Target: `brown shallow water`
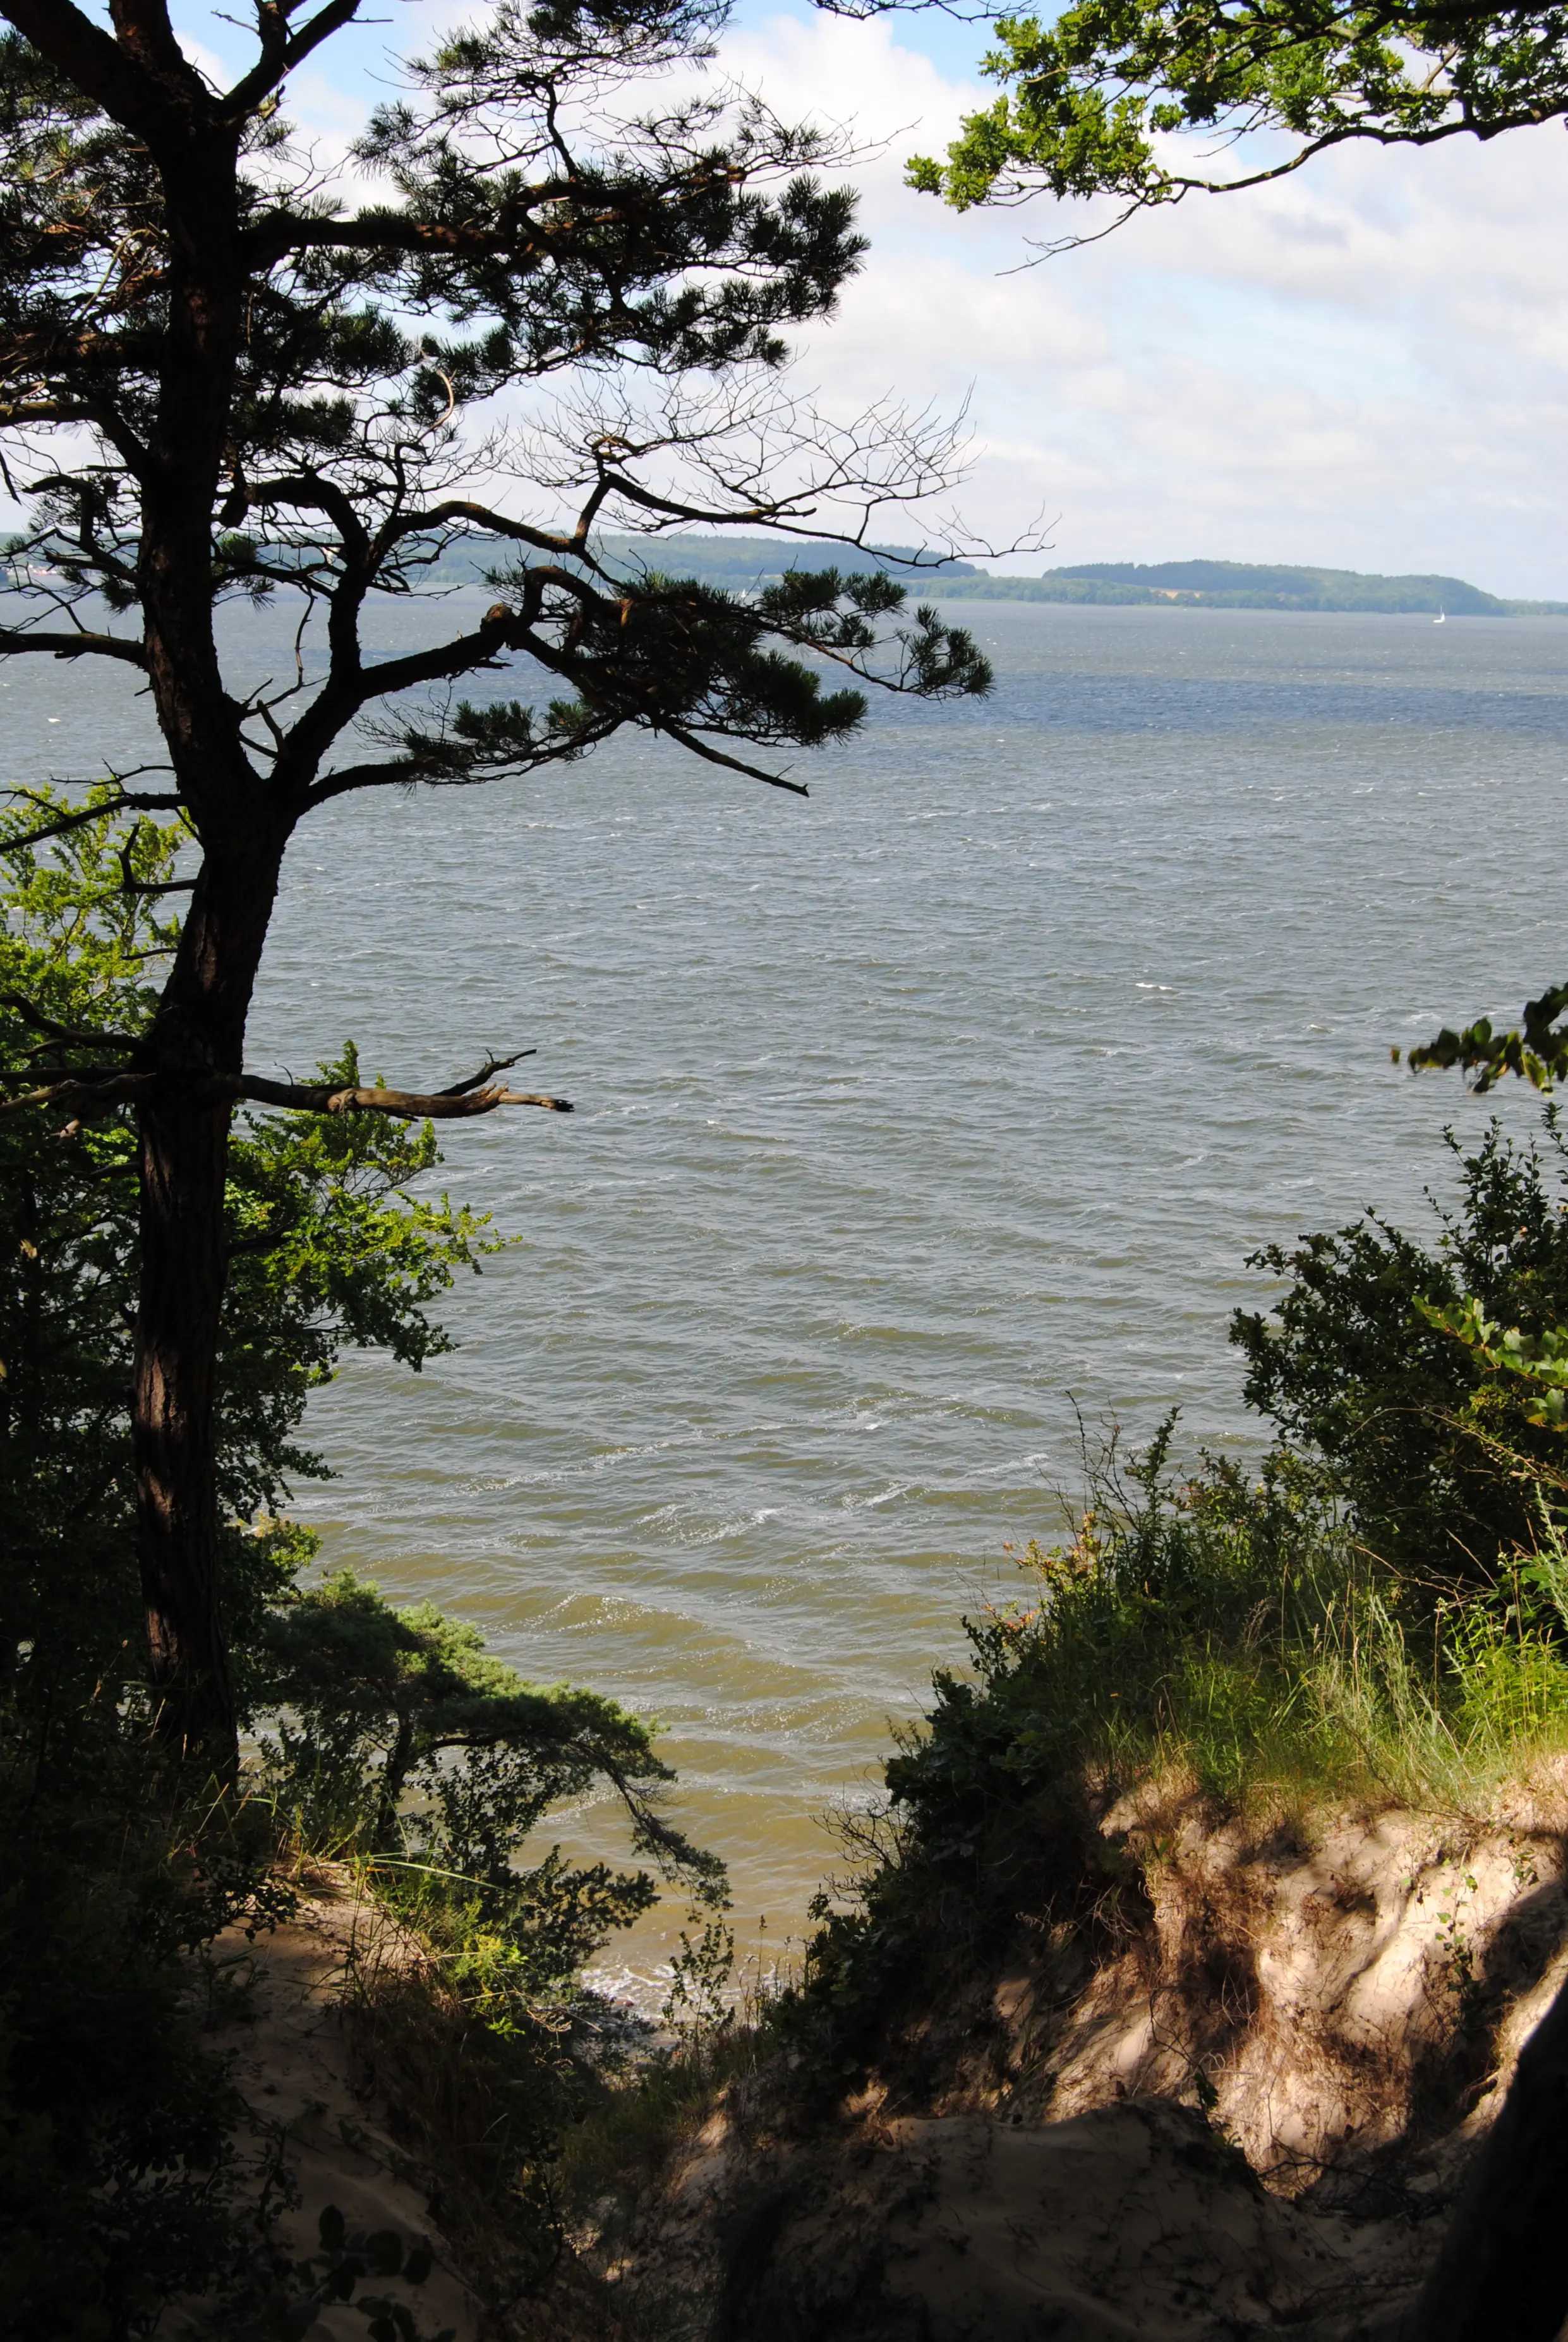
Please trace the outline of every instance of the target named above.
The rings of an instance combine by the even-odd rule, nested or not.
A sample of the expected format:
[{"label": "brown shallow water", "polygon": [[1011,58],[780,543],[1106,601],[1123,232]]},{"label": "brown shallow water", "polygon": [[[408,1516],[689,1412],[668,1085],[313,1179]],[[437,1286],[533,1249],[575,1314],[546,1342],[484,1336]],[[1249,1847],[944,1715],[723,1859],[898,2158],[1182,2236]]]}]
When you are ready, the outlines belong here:
[{"label": "brown shallow water", "polygon": [[[939,711],[878,706],[863,743],[816,766],[808,805],[689,766],[655,743],[514,786],[334,807],[295,843],[253,1027],[253,1059],[305,1067],[351,1033],[388,1078],[449,1079],[488,1046],[539,1045],[531,1077],[578,1101],[573,1119],[500,1116],[449,1137],[446,1179],[518,1240],[446,1309],[461,1347],[418,1377],[357,1357],[312,1413],[337,1479],[300,1495],[329,1556],[474,1618],[531,1676],[584,1678],[665,1719],[684,1816],[732,1861],[742,1942],[779,1946],[834,1855],[818,1816],[872,1784],[891,1717],[912,1714],[934,1666],[962,1657],[961,1612],[1008,1578],[1004,1546],[1054,1527],[1054,1488],[1074,1479],[1077,1405],[1143,1429],[1178,1402],[1191,1439],[1252,1441],[1225,1321],[1264,1289],[1243,1261],[1259,1243],[1378,1205],[1413,1217],[1447,1118],[1473,1132],[1484,1113],[1453,1086],[1393,1071],[1387,1049],[1482,1006],[1506,1012],[1563,971],[1557,817],[1568,769],[1568,624],[965,606],[1001,673],[990,705]],[[52,666],[11,683],[3,705],[11,769],[82,774],[135,738],[137,711],[118,685]],[[235,620],[249,656],[272,658],[271,620]],[[667,1941],[663,1921],[629,1948],[646,1978]],[[1537,1109],[1509,1096],[1500,1110],[1523,1128]]]}]

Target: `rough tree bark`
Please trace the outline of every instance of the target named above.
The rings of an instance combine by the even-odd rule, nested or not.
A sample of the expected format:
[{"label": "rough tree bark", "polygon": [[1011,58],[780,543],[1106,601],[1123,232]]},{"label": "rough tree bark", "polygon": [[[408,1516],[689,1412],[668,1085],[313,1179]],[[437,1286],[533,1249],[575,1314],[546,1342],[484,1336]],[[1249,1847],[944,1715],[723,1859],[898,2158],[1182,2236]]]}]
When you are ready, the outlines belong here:
[{"label": "rough tree bark", "polygon": [[138,1551],[153,1683],[166,1742],[226,1775],[237,1765],[237,1726],[219,1606],[215,1439],[216,1367],[225,1261],[225,1200],[232,1099],[214,1093],[215,1077],[241,1076],[246,1016],[277,884],[282,847],[258,836],[251,856],[207,856],[153,1029],[149,1056],[150,1095],[138,1106],[141,1263],[134,1364],[133,1439],[136,1480]]},{"label": "rough tree bark", "polygon": [[1408,2342],[1556,2342],[1568,2314],[1568,1987],[1563,1987],[1523,2050],[1503,2106],[1478,2152],[1407,2328]]},{"label": "rough tree bark", "polygon": [[219,1606],[215,1444],[216,1367],[225,1268],[225,1194],[232,1101],[212,1091],[215,1077],[241,1076],[246,1023],[290,825],[263,801],[265,785],[242,752],[239,710],[225,692],[215,635],[211,539],[243,341],[245,281],[239,248],[238,128],[215,120],[206,92],[177,45],[156,0],[114,0],[115,30],[160,90],[168,115],[150,137],[164,191],[168,245],[166,340],[155,415],[139,463],[141,525],[136,564],[149,685],[177,780],[204,849],[204,862],[145,1054],[151,1092],[138,1106],[141,1259],[132,1394],[138,1556],[159,1726],[167,1743],[227,1776],[238,1767],[237,1726]]}]

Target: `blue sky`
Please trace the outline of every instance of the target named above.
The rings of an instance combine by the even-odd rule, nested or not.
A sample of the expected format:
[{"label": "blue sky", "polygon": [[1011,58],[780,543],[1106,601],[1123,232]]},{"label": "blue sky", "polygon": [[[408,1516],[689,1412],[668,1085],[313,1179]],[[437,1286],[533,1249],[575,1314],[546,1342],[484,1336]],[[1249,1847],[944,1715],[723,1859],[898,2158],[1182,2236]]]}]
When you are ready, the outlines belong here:
[{"label": "blue sky", "polygon": [[[1568,262],[1558,225],[1568,197],[1568,144],[1560,126],[1416,154],[1343,151],[1274,187],[1229,198],[1194,198],[1081,252],[1018,272],[1028,240],[1061,232],[1051,206],[962,217],[902,187],[907,154],[942,145],[983,92],[973,70],[985,35],[936,14],[903,14],[857,26],[820,14],[804,0],[745,0],[724,43],[724,65],[787,115],[826,115],[887,145],[856,170],[874,254],[833,324],[806,337],[799,373],[830,407],[848,409],[891,390],[912,404],[972,402],[974,467],[958,504],[977,532],[1002,543],[1041,509],[1053,523],[1054,551],[1018,564],[1197,556],[1321,562],[1370,569],[1450,571],[1501,592],[1568,598],[1568,503],[1562,456],[1568,423]],[[388,47],[419,46],[464,11],[445,0],[385,0],[377,19],[298,77],[289,112],[330,144],[345,138],[382,75]],[[213,53],[232,53],[237,35],[207,7],[185,0],[180,22]]]}]

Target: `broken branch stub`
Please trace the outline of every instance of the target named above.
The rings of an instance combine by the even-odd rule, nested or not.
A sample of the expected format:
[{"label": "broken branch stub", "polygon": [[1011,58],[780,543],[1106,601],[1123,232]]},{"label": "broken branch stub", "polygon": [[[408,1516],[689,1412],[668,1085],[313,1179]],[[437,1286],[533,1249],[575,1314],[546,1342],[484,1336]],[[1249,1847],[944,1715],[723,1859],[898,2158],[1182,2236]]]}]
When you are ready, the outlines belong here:
[{"label": "broken branch stub", "polygon": [[356,1109],[374,1110],[405,1118],[454,1118],[485,1114],[502,1106],[530,1106],[563,1114],[574,1111],[571,1101],[547,1095],[515,1092],[504,1087],[487,1087],[475,1090],[424,1094],[363,1087],[332,1092],[320,1110],[335,1113]]}]

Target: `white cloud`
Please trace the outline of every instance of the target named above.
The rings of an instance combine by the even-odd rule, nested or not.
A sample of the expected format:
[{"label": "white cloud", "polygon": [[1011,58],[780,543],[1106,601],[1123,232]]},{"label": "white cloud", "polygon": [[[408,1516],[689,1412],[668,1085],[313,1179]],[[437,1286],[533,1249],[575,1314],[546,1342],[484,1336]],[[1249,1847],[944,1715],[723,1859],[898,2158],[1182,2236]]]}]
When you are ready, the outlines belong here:
[{"label": "white cloud", "polygon": [[1557,227],[1568,193],[1568,142],[1558,128],[1420,153],[1341,153],[1265,191],[1187,202],[1075,254],[1012,275],[1028,238],[1058,234],[1064,217],[1048,206],[963,218],[901,186],[907,153],[940,147],[978,93],[906,45],[922,21],[778,17],[754,23],[726,42],[725,61],[784,113],[828,113],[892,142],[885,157],[858,171],[874,254],[833,325],[809,337],[805,368],[829,396],[849,402],[891,386],[914,402],[959,396],[971,382],[981,445],[964,504],[979,527],[999,535],[1043,501],[1062,514],[1055,557],[1158,559],[1191,554],[1455,571],[1503,591],[1568,596],[1568,507],[1560,454],[1568,420],[1568,267]]}]

